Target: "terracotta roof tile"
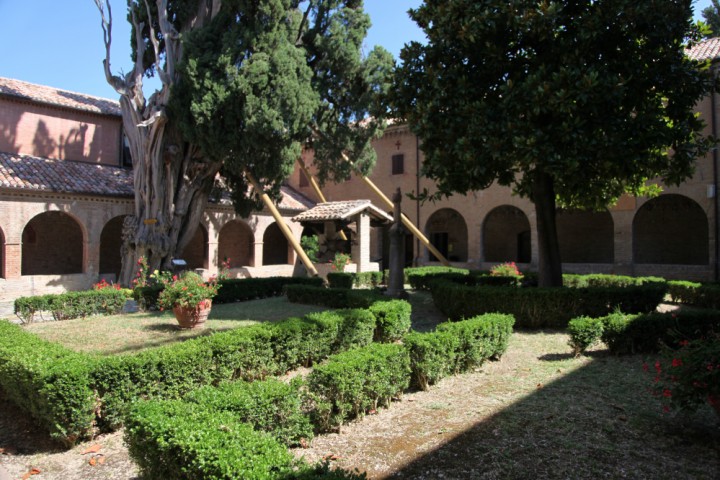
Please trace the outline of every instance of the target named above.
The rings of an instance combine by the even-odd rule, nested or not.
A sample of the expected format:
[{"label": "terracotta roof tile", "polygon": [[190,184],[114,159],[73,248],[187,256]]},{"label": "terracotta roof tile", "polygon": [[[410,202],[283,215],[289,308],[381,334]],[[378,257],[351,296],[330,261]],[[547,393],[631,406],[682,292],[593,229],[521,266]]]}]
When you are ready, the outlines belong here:
[{"label": "terracotta roof tile", "polygon": [[133,176],[131,170],[110,166],[41,158],[32,156],[6,153],[0,153],[0,187],[47,192],[70,193],[125,197],[133,197]]},{"label": "terracotta roof tile", "polygon": [[61,107],[91,112],[100,114],[121,116],[119,102],[112,100],[45,86],[30,83],[14,79],[0,77],[0,95]]},{"label": "terracotta roof tile", "polygon": [[393,219],[383,211],[376,207],[368,200],[354,200],[350,201],[344,201],[321,203],[310,209],[294,217],[292,220],[296,222],[313,222],[337,220],[344,220],[366,210],[374,217],[383,220],[390,221]]},{"label": "terracotta roof tile", "polygon": [[720,57],[720,37],[705,40],[695,45],[685,52],[690,59],[700,61],[709,60],[713,60]]}]

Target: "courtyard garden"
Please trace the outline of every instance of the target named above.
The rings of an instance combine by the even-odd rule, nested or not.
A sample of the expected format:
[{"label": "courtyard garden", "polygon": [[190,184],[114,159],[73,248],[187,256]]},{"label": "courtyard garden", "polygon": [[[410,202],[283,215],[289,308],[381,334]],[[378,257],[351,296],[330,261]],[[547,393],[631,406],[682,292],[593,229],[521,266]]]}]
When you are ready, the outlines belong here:
[{"label": "courtyard garden", "polygon": [[286,285],[283,295],[214,304],[205,329],[180,331],[171,312],[154,311],[12,325],[3,321],[0,339],[0,464],[15,478],[195,478],[393,478],[717,478],[720,473],[720,418],[707,398],[718,392],[714,372],[694,380],[705,396],[686,391],[679,379],[659,374],[679,367],[679,351],[688,364],[695,354],[716,361],[719,316],[711,309],[715,286],[648,278],[596,276],[567,276],[566,287],[553,293],[532,286],[532,278],[455,270],[426,269],[408,272],[408,301],[390,300],[372,288],[328,288],[314,284]]}]

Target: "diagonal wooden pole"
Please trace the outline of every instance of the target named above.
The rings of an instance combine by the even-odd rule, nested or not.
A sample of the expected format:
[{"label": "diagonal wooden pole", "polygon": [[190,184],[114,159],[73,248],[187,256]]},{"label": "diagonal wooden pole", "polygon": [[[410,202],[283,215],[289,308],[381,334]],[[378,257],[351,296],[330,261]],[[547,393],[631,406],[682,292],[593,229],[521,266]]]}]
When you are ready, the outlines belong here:
[{"label": "diagonal wooden pole", "polygon": [[[419,239],[422,244],[445,266],[450,266],[449,262],[430,242],[425,236],[412,222],[405,214],[401,214],[401,219],[403,224],[415,237]],[[381,199],[388,209],[393,209],[394,205],[392,201],[368,178],[356,169],[355,169],[358,175],[369,188]],[[342,155],[344,160],[354,166],[354,165],[344,152]]]},{"label": "diagonal wooden pole", "polygon": [[245,174],[255,190],[261,197],[265,205],[270,211],[280,229],[297,254],[307,270],[309,275],[313,277],[317,277],[318,273],[312,262],[306,254],[301,246],[292,233],[269,196],[264,191],[255,177],[246,168]]},{"label": "diagonal wooden pole", "polygon": [[[314,178],[310,173],[301,157],[298,157],[297,162],[301,169],[304,174],[313,188],[316,194],[323,204],[327,202],[327,201],[319,186]],[[347,241],[347,238],[344,232],[341,230],[338,232],[340,237],[343,241]]]}]

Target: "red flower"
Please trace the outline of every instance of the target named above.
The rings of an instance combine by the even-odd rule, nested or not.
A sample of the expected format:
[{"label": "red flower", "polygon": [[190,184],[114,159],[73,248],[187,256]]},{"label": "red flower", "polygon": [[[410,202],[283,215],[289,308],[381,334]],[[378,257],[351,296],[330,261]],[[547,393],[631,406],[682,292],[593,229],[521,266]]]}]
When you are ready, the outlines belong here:
[{"label": "red flower", "polygon": [[666,405],[664,406],[663,407],[663,413],[667,413],[666,414],[670,412],[670,407]]},{"label": "red flower", "polygon": [[674,367],[678,367],[683,365],[682,359],[678,358],[673,358],[672,362],[672,366]]},{"label": "red flower", "polygon": [[689,341],[687,340],[683,340],[679,342],[680,345],[684,347],[685,346],[689,345]]},{"label": "red flower", "polygon": [[662,370],[661,365],[659,360],[655,362],[655,369],[657,373],[661,373]]},{"label": "red flower", "polygon": [[173,275],[172,279],[173,281],[177,281],[178,279],[177,275]]},{"label": "red flower", "polygon": [[647,372],[649,371],[649,367],[647,363],[644,362],[642,366],[643,370],[643,371]]},{"label": "red flower", "polygon": [[667,389],[664,389],[662,393],[663,397],[669,398],[672,397],[672,393],[671,390]]}]

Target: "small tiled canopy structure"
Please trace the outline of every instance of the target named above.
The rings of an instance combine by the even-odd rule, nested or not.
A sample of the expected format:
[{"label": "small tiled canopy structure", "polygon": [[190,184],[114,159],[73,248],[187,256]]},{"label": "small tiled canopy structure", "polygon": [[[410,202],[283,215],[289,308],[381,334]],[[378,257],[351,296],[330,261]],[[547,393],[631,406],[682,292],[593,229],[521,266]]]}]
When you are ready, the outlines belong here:
[{"label": "small tiled canopy structure", "polygon": [[372,204],[370,200],[354,200],[350,201],[342,201],[321,203],[310,209],[296,216],[291,220],[301,223],[304,227],[322,225],[326,238],[333,238],[339,227],[355,222],[355,240],[352,244],[351,257],[356,266],[358,272],[371,271],[370,254],[370,227],[391,223],[392,217]]}]

